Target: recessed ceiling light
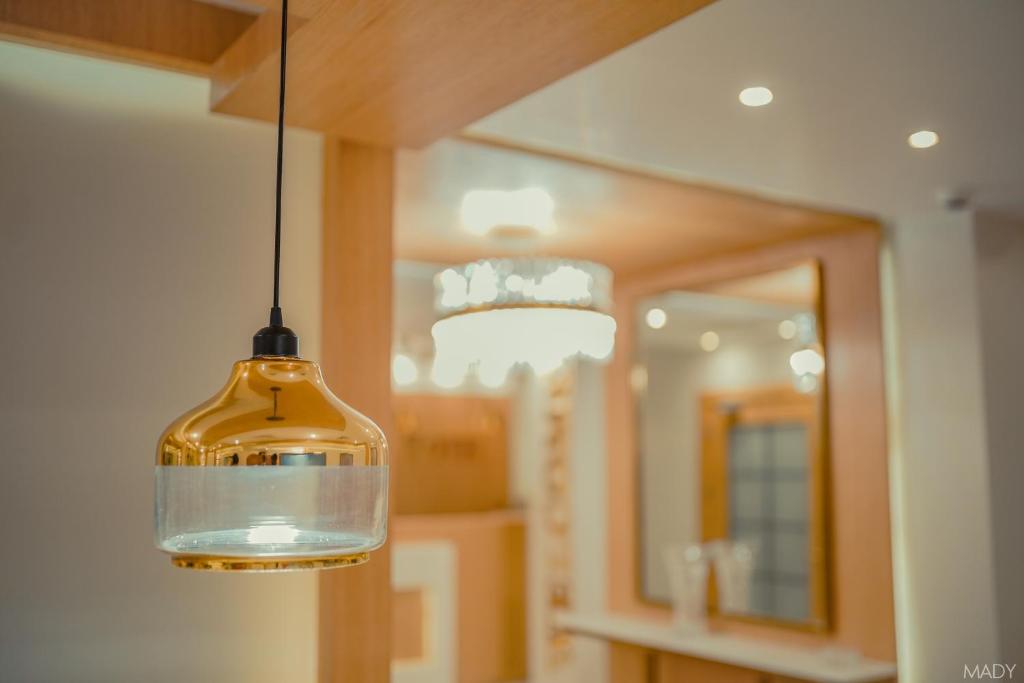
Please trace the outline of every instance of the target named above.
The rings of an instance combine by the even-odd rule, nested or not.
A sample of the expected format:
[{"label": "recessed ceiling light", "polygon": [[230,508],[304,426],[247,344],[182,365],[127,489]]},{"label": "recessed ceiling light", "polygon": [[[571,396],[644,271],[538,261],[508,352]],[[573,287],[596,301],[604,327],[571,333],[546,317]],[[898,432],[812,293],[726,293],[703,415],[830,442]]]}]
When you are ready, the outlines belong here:
[{"label": "recessed ceiling light", "polygon": [[706,331],[700,336],[699,343],[702,349],[708,352],[711,352],[715,350],[719,347],[720,339],[718,334],[713,331]]},{"label": "recessed ceiling light", "polygon": [[795,337],[797,330],[797,324],[792,320],[787,319],[780,322],[777,329],[780,337],[784,340],[790,340]]},{"label": "recessed ceiling light", "polygon": [[921,130],[911,134],[908,138],[908,144],[912,147],[918,149],[930,148],[939,142],[939,136],[934,131],[926,130]]},{"label": "recessed ceiling light", "polygon": [[766,87],[760,86],[744,88],[739,94],[739,99],[741,103],[749,107],[759,107],[769,104],[773,99],[773,94],[771,90]]},{"label": "recessed ceiling light", "polygon": [[667,321],[667,314],[662,308],[652,308],[647,311],[645,319],[647,324],[650,328],[655,330],[663,328]]}]

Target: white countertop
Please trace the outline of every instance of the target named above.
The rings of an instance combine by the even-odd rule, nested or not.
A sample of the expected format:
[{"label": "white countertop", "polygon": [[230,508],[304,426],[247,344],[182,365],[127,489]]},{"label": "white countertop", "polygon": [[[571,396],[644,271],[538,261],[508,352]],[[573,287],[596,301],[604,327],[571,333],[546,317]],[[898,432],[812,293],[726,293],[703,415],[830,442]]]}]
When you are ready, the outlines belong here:
[{"label": "white countertop", "polygon": [[822,683],[871,683],[896,678],[897,672],[895,664],[850,657],[844,658],[826,650],[774,644],[766,641],[721,634],[682,634],[671,627],[642,619],[611,614],[586,614],[560,611],[556,616],[556,624],[568,632],[741,667]]}]

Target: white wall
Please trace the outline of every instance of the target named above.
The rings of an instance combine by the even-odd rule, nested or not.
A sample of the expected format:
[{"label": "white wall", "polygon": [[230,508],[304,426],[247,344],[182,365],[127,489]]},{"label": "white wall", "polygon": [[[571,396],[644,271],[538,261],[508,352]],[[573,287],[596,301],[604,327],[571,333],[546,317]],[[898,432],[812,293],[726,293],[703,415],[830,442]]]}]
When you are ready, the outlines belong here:
[{"label": "white wall", "polygon": [[1024,516],[1024,388],[1024,221],[982,213],[975,217],[974,245],[978,265],[977,272],[978,301],[981,325],[989,467],[992,529],[1000,655],[1001,662],[1018,663],[1024,670],[1024,534],[1021,530]]},{"label": "white wall", "polygon": [[[313,575],[225,576],[176,570],[152,545],[153,470],[157,437],[169,421],[216,390],[225,381],[232,361],[249,355],[251,334],[265,322],[271,289],[274,127],[207,114],[207,83],[199,79],[0,43],[0,308],[6,321],[3,381],[0,393],[4,466],[0,481],[0,595],[0,679],[15,681],[311,681],[315,679],[316,585]],[[313,135],[292,133],[287,140],[283,301],[287,323],[300,332],[305,356],[316,358],[319,334],[320,140]]]},{"label": "white wall", "polygon": [[1021,585],[1021,434],[1020,394],[1024,341],[1019,294],[1024,283],[1024,228],[986,225],[970,212],[931,215],[902,220],[889,230],[884,262],[890,437],[899,660],[901,681],[961,680],[964,664],[1020,663]]}]

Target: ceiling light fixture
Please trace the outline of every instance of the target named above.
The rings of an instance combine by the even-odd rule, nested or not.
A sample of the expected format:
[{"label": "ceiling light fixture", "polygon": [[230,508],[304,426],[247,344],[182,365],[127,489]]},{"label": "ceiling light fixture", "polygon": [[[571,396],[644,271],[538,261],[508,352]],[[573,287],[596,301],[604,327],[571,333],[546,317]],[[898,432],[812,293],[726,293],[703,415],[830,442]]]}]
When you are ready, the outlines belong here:
[{"label": "ceiling light fixture", "polygon": [[699,343],[702,349],[707,352],[713,352],[719,347],[720,341],[719,335],[713,331],[706,331],[699,337]]},{"label": "ceiling light fixture", "polygon": [[661,329],[667,324],[667,314],[663,309],[655,307],[648,310],[645,317],[645,321],[649,328],[656,330]]},{"label": "ceiling light fixture", "polygon": [[388,472],[387,444],[380,427],[339,400],[327,387],[318,364],[298,357],[298,337],[284,325],[279,301],[280,279],[281,209],[288,3],[282,2],[273,301],[268,325],[254,335],[252,358],[236,362],[226,385],[213,397],[174,421],[160,437],[156,458],[155,539],[158,548],[170,554],[174,566],[196,569],[242,571],[275,571],[339,567],[366,562],[369,552],[383,545],[386,535]]},{"label": "ceiling light fixture", "polygon": [[409,355],[399,353],[394,355],[392,362],[392,378],[396,385],[401,386],[407,386],[415,383],[418,378],[419,373],[418,368],[414,360]]},{"label": "ceiling light fixture", "polygon": [[908,138],[908,143],[912,148],[919,149],[929,148],[935,146],[939,141],[939,136],[934,131],[926,130],[921,130],[911,134]]},{"label": "ceiling light fixture", "polygon": [[489,362],[491,363],[480,363],[477,368],[477,378],[480,384],[488,388],[496,389],[501,387],[505,382],[511,368],[501,363]]},{"label": "ceiling light fixture", "polygon": [[469,363],[459,358],[450,356],[435,355],[431,370],[431,381],[437,386],[443,389],[454,389],[463,384],[468,373]]},{"label": "ceiling light fixture", "polygon": [[794,321],[796,328],[795,337],[799,344],[799,348],[790,355],[789,362],[793,375],[794,386],[800,393],[812,393],[818,390],[821,383],[821,376],[825,369],[825,359],[819,339],[817,325],[817,317],[812,313],[802,313],[795,316]]},{"label": "ceiling light fixture", "polygon": [[466,193],[461,204],[460,215],[463,226],[471,233],[482,236],[501,229],[511,233],[525,232],[550,233],[554,230],[554,201],[548,192],[540,188],[532,187],[514,191],[488,190],[473,190]]},{"label": "ceiling light fixture", "polygon": [[786,340],[790,340],[794,338],[797,332],[797,325],[793,320],[785,319],[778,324],[777,331],[781,339]]},{"label": "ceiling light fixture", "polygon": [[749,107],[760,107],[771,103],[773,99],[773,94],[771,90],[766,87],[760,86],[744,88],[739,94],[739,99],[742,104]]},{"label": "ceiling light fixture", "polygon": [[798,375],[812,374],[817,375],[824,371],[824,359],[820,352],[812,348],[804,348],[793,352],[790,357],[790,365],[794,373]]},{"label": "ceiling light fixture", "polygon": [[498,386],[512,366],[526,363],[539,375],[554,370],[570,357],[581,356],[603,361],[611,355],[616,325],[609,312],[612,274],[608,269],[596,263],[548,258],[516,258],[483,260],[442,271],[436,278],[436,310],[442,317],[431,328],[436,350],[433,378],[443,386],[458,386],[472,365],[476,365],[479,379],[487,386]]}]

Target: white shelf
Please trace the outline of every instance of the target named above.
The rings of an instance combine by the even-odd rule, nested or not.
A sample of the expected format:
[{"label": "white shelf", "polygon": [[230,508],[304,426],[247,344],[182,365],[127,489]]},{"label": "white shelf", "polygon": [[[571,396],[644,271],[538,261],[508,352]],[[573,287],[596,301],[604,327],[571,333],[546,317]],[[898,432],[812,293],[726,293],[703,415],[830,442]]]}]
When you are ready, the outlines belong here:
[{"label": "white shelf", "polygon": [[897,673],[895,664],[857,658],[852,661],[839,661],[825,650],[779,645],[761,640],[716,634],[682,634],[667,625],[662,625],[646,620],[609,614],[588,614],[561,612],[556,615],[556,624],[568,632],[736,666],[821,683],[874,683],[895,678]]}]

